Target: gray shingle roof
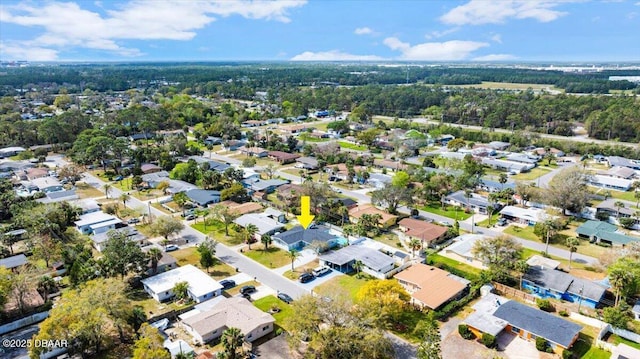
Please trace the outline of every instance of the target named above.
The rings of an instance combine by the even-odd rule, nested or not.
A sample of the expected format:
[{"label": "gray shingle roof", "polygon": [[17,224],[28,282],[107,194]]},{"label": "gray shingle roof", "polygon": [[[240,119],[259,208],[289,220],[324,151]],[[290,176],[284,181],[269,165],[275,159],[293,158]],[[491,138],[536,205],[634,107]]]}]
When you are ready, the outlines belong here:
[{"label": "gray shingle roof", "polygon": [[339,265],[343,265],[355,260],[359,260],[366,266],[375,271],[380,271],[385,268],[394,263],[394,259],[379,251],[359,245],[351,245],[321,256],[320,259]]},{"label": "gray shingle roof", "polygon": [[13,256],[2,259],[0,259],[0,266],[2,266],[8,269],[10,269],[18,267],[27,263],[27,259],[25,255],[23,254]]},{"label": "gray shingle roof", "polygon": [[191,201],[196,203],[201,206],[204,206],[211,203],[220,202],[220,191],[199,189],[192,189],[185,192],[187,196]]},{"label": "gray shingle roof", "polygon": [[581,330],[582,326],[553,315],[517,302],[512,300],[500,305],[493,315],[508,322],[513,326],[517,327],[558,344],[566,348],[572,344],[573,339]]},{"label": "gray shingle roof", "polygon": [[561,293],[569,292],[573,294],[580,295],[580,291],[582,291],[581,295],[585,298],[598,301],[602,298],[606,290],[605,288],[593,282],[575,277],[565,272],[548,268],[537,266],[531,266],[523,278],[541,287],[552,289]]},{"label": "gray shingle roof", "polygon": [[276,235],[274,237],[286,243],[286,244],[291,245],[301,241],[305,242],[306,244],[310,244],[314,241],[328,242],[336,238],[336,236],[329,233],[329,228],[324,226],[318,225],[311,226],[305,230],[300,225],[294,227],[290,230]]}]

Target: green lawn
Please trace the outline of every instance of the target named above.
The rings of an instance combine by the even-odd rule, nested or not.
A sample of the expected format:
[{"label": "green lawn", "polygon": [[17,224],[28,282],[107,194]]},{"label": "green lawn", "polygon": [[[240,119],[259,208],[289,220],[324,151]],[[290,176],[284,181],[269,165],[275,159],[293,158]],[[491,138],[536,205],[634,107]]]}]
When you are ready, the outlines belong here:
[{"label": "green lawn", "polygon": [[316,287],[314,291],[320,295],[332,297],[333,296],[348,296],[350,299],[355,301],[356,296],[361,287],[369,280],[374,280],[375,278],[363,274],[361,278],[358,278],[354,273],[349,275],[342,275],[334,278]]},{"label": "green lawn", "polygon": [[537,167],[529,171],[530,172],[521,173],[511,176],[512,179],[521,181],[534,180],[541,176],[546,174],[552,170],[549,169]]},{"label": "green lawn", "polygon": [[360,151],[366,151],[367,149],[367,147],[362,145],[359,145],[344,141],[338,141],[339,146],[342,148]]},{"label": "green lawn", "polygon": [[105,193],[104,192],[93,187],[83,182],[77,182],[76,185],[76,193],[80,199],[90,198],[103,197],[104,197]]},{"label": "green lawn", "polygon": [[206,230],[205,228],[205,224],[202,222],[192,224],[191,227],[212,238],[226,245],[230,246],[234,246],[244,243],[235,236],[234,225],[229,225],[229,236],[226,236],[224,224],[221,222],[210,218],[207,219]]},{"label": "green lawn", "polygon": [[[482,227],[489,227],[489,220],[487,217],[487,219],[476,223],[477,226]],[[500,214],[498,213],[494,213],[491,217],[491,222],[490,220],[491,225],[495,225],[495,224],[500,216]]]},{"label": "green lawn", "polygon": [[456,210],[454,206],[447,205],[443,211],[442,207],[440,203],[432,202],[427,205],[420,208],[425,211],[446,217],[453,219],[462,220],[468,219],[472,215],[469,213],[465,213],[463,209],[459,208]]},{"label": "green lawn", "polygon": [[310,271],[319,266],[319,262],[316,258],[316,260],[310,262],[304,265],[296,267],[294,271],[289,270],[282,274],[287,278],[293,280],[297,280],[301,274]]},{"label": "green lawn", "polygon": [[278,313],[272,314],[276,321],[275,323],[286,330],[286,321],[293,313],[291,306],[271,295],[257,300],[253,302],[256,307],[265,312],[268,312],[272,307],[276,306],[281,310]]},{"label": "green lawn", "polygon": [[512,235],[518,237],[533,241],[540,242],[540,238],[534,234],[534,226],[521,227],[513,225],[509,225],[503,232],[504,233]]},{"label": "green lawn", "polygon": [[275,247],[271,247],[266,251],[264,251],[264,247],[259,244],[254,244],[251,250],[248,250],[245,246],[243,254],[269,268],[278,268],[291,263],[291,259],[287,256],[287,252],[279,248]]},{"label": "green lawn", "polygon": [[633,191],[628,191],[624,192],[613,190],[608,191],[610,192],[612,197],[618,199],[630,201],[635,203],[637,200],[635,197],[635,192]]},{"label": "green lawn", "polygon": [[628,340],[617,335],[612,333],[609,337],[607,341],[608,342],[613,343],[617,345],[621,343],[640,350],[640,343],[638,343]]},{"label": "green lawn", "polygon": [[310,136],[304,133],[302,133],[299,137],[299,141],[304,142],[304,141],[309,142],[315,142],[313,143],[320,142],[327,142],[331,140],[328,138],[320,138],[312,136]]},{"label": "green lawn", "polygon": [[455,271],[462,272],[459,274],[464,274],[464,278],[465,277],[470,280],[476,278],[480,275],[481,269],[466,264],[447,257],[442,256],[438,254],[432,254],[428,256],[428,262],[433,265],[440,264],[444,266],[443,270],[444,269],[452,269]]},{"label": "green lawn", "polygon": [[584,359],[608,359],[611,357],[611,353],[605,350],[598,348],[594,346],[594,338],[583,333],[579,333],[579,338],[570,350],[579,358]]},{"label": "green lawn", "polygon": [[392,247],[396,247],[402,249],[403,247],[399,238],[394,234],[382,234],[371,238],[379,242],[383,243]]},{"label": "green lawn", "polygon": [[[195,247],[191,247],[168,253],[177,260],[179,266],[183,266],[189,264],[196,266],[206,272],[199,263],[200,257]],[[214,266],[210,267],[208,271],[210,276],[216,279],[222,279],[236,274],[235,268],[234,268],[227,264],[222,262],[217,258]]]}]

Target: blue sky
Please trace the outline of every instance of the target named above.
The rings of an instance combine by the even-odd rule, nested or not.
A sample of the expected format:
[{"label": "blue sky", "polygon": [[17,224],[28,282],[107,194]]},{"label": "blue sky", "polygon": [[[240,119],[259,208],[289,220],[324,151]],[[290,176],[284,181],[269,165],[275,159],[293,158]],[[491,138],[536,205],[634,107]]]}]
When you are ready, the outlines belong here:
[{"label": "blue sky", "polygon": [[0,5],[0,60],[56,61],[208,61],[231,60],[284,60],[317,61],[329,60],[484,61],[640,61],[640,1],[536,0],[396,1],[386,0],[364,1],[313,0],[261,1],[238,0],[118,1],[17,1],[3,0]]}]

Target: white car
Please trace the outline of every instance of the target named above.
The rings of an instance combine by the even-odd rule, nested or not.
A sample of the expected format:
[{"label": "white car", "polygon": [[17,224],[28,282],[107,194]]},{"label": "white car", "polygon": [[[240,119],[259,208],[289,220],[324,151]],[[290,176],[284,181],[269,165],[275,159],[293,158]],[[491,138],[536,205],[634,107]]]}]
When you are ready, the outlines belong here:
[{"label": "white car", "polygon": [[342,193],[342,190],[341,189],[336,187],[332,187],[332,190],[337,193]]},{"label": "white car", "polygon": [[177,245],[171,244],[170,244],[165,247],[165,252],[169,252],[178,250],[180,249]]}]

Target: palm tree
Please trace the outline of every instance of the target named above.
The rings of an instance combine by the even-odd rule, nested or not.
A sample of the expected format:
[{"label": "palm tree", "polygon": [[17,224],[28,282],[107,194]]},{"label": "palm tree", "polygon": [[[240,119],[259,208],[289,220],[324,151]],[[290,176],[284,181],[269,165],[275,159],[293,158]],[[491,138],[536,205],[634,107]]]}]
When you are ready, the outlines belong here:
[{"label": "palm tree", "polygon": [[572,257],[573,253],[577,251],[577,248],[580,243],[579,240],[575,237],[567,237],[565,243],[567,247],[568,247],[570,252],[569,263],[569,269],[571,269]]},{"label": "palm tree", "polygon": [[249,224],[243,229],[246,233],[246,237],[245,238],[250,250],[251,250],[251,244],[254,239],[255,234],[258,233],[259,230],[257,226],[253,224]]},{"label": "palm tree", "polygon": [[640,190],[636,189],[634,193],[634,197],[637,201],[636,203],[636,207],[640,207]]},{"label": "palm tree", "polygon": [[109,194],[112,188],[111,184],[106,183],[106,184],[103,185],[103,189],[105,192],[105,196],[108,200],[109,196]]},{"label": "palm tree", "polygon": [[356,260],[352,266],[354,270],[356,270],[358,278],[359,276],[360,278],[360,273],[364,266],[364,265],[360,260]]},{"label": "palm tree", "polygon": [[242,348],[242,344],[244,339],[244,336],[240,330],[240,329],[234,327],[230,327],[223,332],[221,340],[224,350],[224,357],[230,359],[235,359],[239,357],[237,352],[238,348]]},{"label": "palm tree", "polygon": [[345,223],[345,220],[348,219],[349,213],[349,209],[343,203],[338,209],[338,214],[340,215],[341,219],[341,227],[344,227]]},{"label": "palm tree", "polygon": [[120,195],[120,199],[123,203],[123,207],[126,208],[126,202],[130,200],[130,195],[126,193],[123,193]]},{"label": "palm tree", "polygon": [[529,270],[529,266],[525,260],[519,260],[514,263],[514,269],[520,276],[519,285],[520,283],[520,290],[522,290],[522,282],[524,274]]},{"label": "palm tree", "polygon": [[499,178],[499,182],[501,185],[501,190],[504,189],[504,185],[508,180],[507,174],[505,173],[500,173]]},{"label": "palm tree", "polygon": [[617,307],[619,303],[619,299],[623,288],[628,287],[632,283],[634,278],[631,273],[621,268],[613,268],[609,274],[609,281],[612,286],[616,291],[615,306]]},{"label": "palm tree", "polygon": [[422,246],[421,241],[420,241],[417,239],[414,238],[410,240],[409,245],[412,251],[412,254],[415,258],[415,251],[420,249]]},{"label": "palm tree", "polygon": [[158,261],[162,258],[163,254],[161,250],[155,247],[150,249],[147,253],[148,258],[151,262],[152,272],[154,275],[157,271]]},{"label": "palm tree", "polygon": [[290,249],[287,253],[287,255],[291,260],[291,267],[293,272],[295,270],[294,265],[295,260],[300,256],[299,252],[298,251],[294,249]]},{"label": "palm tree", "polygon": [[266,234],[261,236],[261,243],[263,243],[265,247],[264,251],[265,250],[266,251],[268,250],[268,246],[272,243],[272,239],[270,235]]},{"label": "palm tree", "polygon": [[187,298],[188,296],[189,283],[186,281],[182,281],[175,284],[172,290],[175,296],[178,300],[183,300]]},{"label": "palm tree", "polygon": [[625,204],[621,201],[616,201],[614,204],[615,209],[616,207],[617,213],[616,218],[619,218],[620,214],[620,209],[625,208]]}]

